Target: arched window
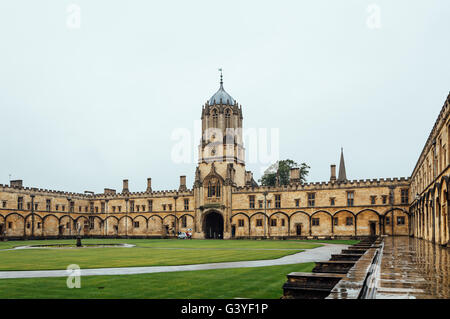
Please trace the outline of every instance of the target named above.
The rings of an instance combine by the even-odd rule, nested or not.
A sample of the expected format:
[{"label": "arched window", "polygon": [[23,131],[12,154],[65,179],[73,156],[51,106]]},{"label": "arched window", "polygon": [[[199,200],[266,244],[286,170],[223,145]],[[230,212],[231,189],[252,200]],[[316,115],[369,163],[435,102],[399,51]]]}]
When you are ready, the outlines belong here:
[{"label": "arched window", "polygon": [[232,127],[231,122],[231,113],[229,109],[227,109],[225,115],[225,124],[226,128],[230,128]]},{"label": "arched window", "polygon": [[215,108],[212,113],[213,113],[212,117],[213,121],[213,125],[211,126],[215,127],[218,127],[218,116],[217,111]]},{"label": "arched window", "polygon": [[212,179],[208,182],[208,197],[218,197],[222,196],[219,194],[221,193],[220,188],[220,183],[216,178]]}]

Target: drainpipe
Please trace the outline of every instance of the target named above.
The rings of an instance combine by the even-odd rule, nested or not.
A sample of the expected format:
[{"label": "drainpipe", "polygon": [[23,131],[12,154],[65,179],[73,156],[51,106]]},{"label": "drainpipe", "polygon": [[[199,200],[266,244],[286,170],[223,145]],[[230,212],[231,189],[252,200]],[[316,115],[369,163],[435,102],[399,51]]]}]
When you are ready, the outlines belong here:
[{"label": "drainpipe", "polygon": [[267,198],[268,192],[266,191],[263,192],[264,198],[264,214],[265,218],[264,225],[264,237],[266,237],[266,225],[268,221],[267,220],[267,215],[266,211],[267,205],[267,201],[266,196]]},{"label": "drainpipe", "polygon": [[33,194],[30,195],[31,199],[31,206],[32,222],[32,228],[31,237],[34,238],[34,229],[35,225],[34,208],[34,201],[35,195]]},{"label": "drainpipe", "polygon": [[178,196],[175,196],[173,197],[174,201],[174,206],[175,222],[175,236],[178,236],[178,225],[179,227],[178,222],[179,222],[177,216],[177,202]]},{"label": "drainpipe", "polygon": [[129,199],[127,198],[125,198],[126,206],[126,231],[125,235],[127,239],[128,237],[128,203]]},{"label": "drainpipe", "polygon": [[70,224],[69,231],[69,236],[73,235],[72,234],[71,230],[74,225],[71,215],[70,205],[71,199],[70,197],[67,198],[69,209],[69,226]]},{"label": "drainpipe", "polygon": [[106,199],[105,202],[106,217],[105,220],[105,237],[109,236],[108,235],[108,223],[109,211],[108,202],[109,204],[109,199]]},{"label": "drainpipe", "polygon": [[390,198],[392,214],[391,227],[391,236],[394,236],[394,188],[392,185],[390,188]]}]

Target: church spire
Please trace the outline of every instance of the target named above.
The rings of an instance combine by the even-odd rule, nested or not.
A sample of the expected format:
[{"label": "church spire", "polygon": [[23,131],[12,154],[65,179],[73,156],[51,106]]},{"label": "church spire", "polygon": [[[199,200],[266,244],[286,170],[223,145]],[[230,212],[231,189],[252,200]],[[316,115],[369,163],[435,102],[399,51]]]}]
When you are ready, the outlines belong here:
[{"label": "church spire", "polygon": [[347,181],[345,165],[343,150],[343,148],[341,148],[341,154],[339,170],[338,180],[336,181],[341,182],[345,182]]}]

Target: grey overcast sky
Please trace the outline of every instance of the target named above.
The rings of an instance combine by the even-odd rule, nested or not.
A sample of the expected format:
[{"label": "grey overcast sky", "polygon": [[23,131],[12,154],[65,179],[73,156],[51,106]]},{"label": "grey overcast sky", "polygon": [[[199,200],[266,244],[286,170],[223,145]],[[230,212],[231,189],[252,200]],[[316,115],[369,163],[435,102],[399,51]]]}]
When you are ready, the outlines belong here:
[{"label": "grey overcast sky", "polygon": [[[177,189],[180,175],[187,175],[188,187],[192,186],[196,163],[176,164],[172,162],[171,152],[175,142],[170,138],[176,128],[194,129],[194,122],[200,119],[202,106],[218,88],[218,68],[223,67],[225,88],[243,107],[244,127],[280,129],[280,157],[308,163],[311,167],[309,181],[329,181],[329,165],[339,161],[340,147],[344,147],[348,179],[410,176],[430,131],[450,90],[450,0],[374,0],[258,1],[248,0],[163,1],[61,0],[1,0],[0,5],[0,78],[1,136],[0,183],[9,184],[9,174],[15,179],[23,179],[25,186],[80,192],[87,190],[102,192],[104,187],[121,190],[123,179],[128,177],[131,191],[145,191],[147,177],[153,177],[153,190]],[[68,6],[73,3],[80,7],[80,29],[72,28],[67,24]],[[367,20],[373,21],[373,11],[367,9],[372,4],[378,5],[380,28],[369,28]],[[260,177],[261,165],[253,164],[247,167]]]}]

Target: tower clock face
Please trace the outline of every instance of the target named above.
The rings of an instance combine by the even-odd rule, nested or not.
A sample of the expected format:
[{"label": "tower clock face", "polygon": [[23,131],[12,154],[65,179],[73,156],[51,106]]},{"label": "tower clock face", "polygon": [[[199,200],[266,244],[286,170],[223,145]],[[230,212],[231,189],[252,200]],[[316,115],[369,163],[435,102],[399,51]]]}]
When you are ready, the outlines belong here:
[{"label": "tower clock face", "polygon": [[211,150],[211,155],[215,155],[216,154],[216,150],[214,149]]}]

